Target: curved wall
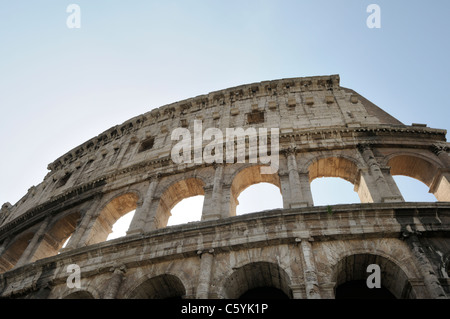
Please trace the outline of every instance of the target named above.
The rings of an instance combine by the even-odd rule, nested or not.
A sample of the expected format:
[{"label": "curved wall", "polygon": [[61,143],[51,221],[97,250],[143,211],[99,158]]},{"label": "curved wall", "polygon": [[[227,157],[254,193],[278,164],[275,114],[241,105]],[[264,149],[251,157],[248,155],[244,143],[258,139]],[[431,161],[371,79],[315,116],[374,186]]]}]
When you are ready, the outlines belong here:
[{"label": "curved wall", "polygon": [[[211,93],[157,108],[110,129],[65,154],[49,165],[49,172],[41,184],[33,186],[15,206],[5,202],[0,212],[0,249],[1,293],[2,297],[82,298],[235,298],[250,290],[265,287],[276,288],[289,298],[334,298],[337,285],[353,280],[360,280],[367,262],[379,262],[388,278],[384,285],[397,298],[447,297],[448,290],[448,266],[441,257],[450,255],[448,240],[448,217],[450,206],[450,164],[445,130],[429,128],[419,124],[406,126],[355,92],[339,85],[339,75],[317,77],[286,79],[250,84]],[[239,142],[233,141],[236,156],[232,162],[210,163],[204,160],[196,161],[194,148],[191,163],[175,163],[171,153],[177,141],[172,140],[172,132],[177,129],[188,129],[195,145],[196,129],[201,125],[203,135],[211,127],[225,133],[230,128],[278,130],[278,135],[270,135],[268,148],[278,142],[278,169],[270,174],[263,170],[270,164],[250,161],[251,140],[246,141],[247,157],[241,163],[238,158]],[[340,177],[352,183],[362,204],[329,207],[314,207],[310,186],[311,181],[321,177]],[[278,186],[283,198],[283,209],[235,217],[238,196],[246,188],[262,181]],[[205,195],[201,221],[167,228],[171,208],[182,199],[197,195]],[[405,175],[421,180],[437,198],[438,203],[405,203],[392,175]],[[135,213],[126,237],[111,241],[105,241],[115,221],[134,209]],[[68,264],[80,265],[82,288],[67,287]],[[202,137],[200,149],[205,151],[211,141]],[[347,267],[348,263],[358,264],[359,270]],[[251,277],[252,272],[261,274],[261,279]],[[225,144],[221,147],[225,155],[229,150]],[[65,249],[60,247],[70,237]]]}]

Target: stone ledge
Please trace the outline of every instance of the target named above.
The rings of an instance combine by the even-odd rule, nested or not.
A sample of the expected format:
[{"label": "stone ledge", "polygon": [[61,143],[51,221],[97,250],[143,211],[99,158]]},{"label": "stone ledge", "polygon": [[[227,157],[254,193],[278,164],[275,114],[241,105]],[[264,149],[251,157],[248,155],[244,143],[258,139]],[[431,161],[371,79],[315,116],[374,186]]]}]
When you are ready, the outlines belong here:
[{"label": "stone ledge", "polygon": [[[428,215],[434,215],[438,214],[450,216],[450,203],[382,203],[374,204],[333,205],[333,215],[328,214],[326,206],[305,208],[267,211],[212,221],[202,221],[168,227],[137,235],[126,236],[113,240],[67,251],[55,256],[49,257],[0,274],[0,281],[25,274],[35,274],[36,270],[51,264],[64,265],[87,259],[95,260],[97,256],[102,256],[100,263],[104,269],[108,268],[112,262],[118,262],[117,255],[141,247],[161,247],[154,250],[139,252],[146,258],[137,260],[135,254],[122,256],[121,263],[139,264],[173,259],[182,256],[186,258],[196,256],[198,250],[213,248],[218,253],[270,245],[295,244],[297,238],[305,237],[312,237],[319,241],[346,239],[401,237],[401,224],[395,220],[397,212],[403,212],[403,216],[416,217],[422,210]],[[375,229],[363,225],[360,219],[355,225],[343,227],[334,225],[331,229],[326,222],[343,222],[354,219],[354,212],[364,214],[363,222],[369,219],[383,220],[387,222]],[[260,231],[272,225],[287,225],[294,225],[297,229],[291,227],[284,230],[276,230],[270,233]],[[441,234],[450,232],[450,224],[444,224],[435,231]],[[232,233],[236,231],[248,231],[250,235],[233,238]],[[166,238],[171,238],[172,243],[183,241],[181,250],[168,242]],[[102,270],[95,266],[95,262],[89,266],[95,274]],[[227,231],[230,237],[222,239],[215,239],[219,232],[223,237]],[[319,226],[312,228],[306,226],[318,222]],[[201,245],[197,239],[202,236]],[[108,255],[112,260],[108,263]]]}]

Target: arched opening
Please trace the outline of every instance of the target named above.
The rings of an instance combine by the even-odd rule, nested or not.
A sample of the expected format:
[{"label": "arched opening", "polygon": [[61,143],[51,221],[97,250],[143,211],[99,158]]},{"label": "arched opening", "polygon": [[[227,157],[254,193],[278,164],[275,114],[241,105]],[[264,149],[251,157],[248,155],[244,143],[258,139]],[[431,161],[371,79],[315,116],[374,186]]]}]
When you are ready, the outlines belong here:
[{"label": "arched opening", "polygon": [[406,176],[397,175],[393,177],[397,186],[401,193],[405,201],[410,202],[435,202],[436,198],[433,194],[429,192],[429,187],[425,184],[419,180]]},{"label": "arched opening", "polygon": [[[415,299],[415,294],[405,272],[394,262],[382,256],[370,254],[354,254],[346,257],[340,260],[335,267],[334,271],[336,283],[335,290],[335,299],[349,299],[353,298],[358,299]],[[368,288],[367,283],[368,277],[375,273],[371,270],[367,271],[369,265],[378,265],[380,268],[380,278],[381,288]]]},{"label": "arched opening", "polygon": [[225,299],[250,298],[277,299],[284,299],[291,298],[290,279],[286,272],[276,264],[268,262],[257,262],[248,264],[236,269],[226,280],[224,284]]},{"label": "arched opening", "polygon": [[[261,165],[255,165],[242,169],[234,178],[231,187],[231,193],[230,216],[236,216],[236,209],[239,204],[238,198],[242,192],[252,185],[262,183],[266,183],[271,184],[277,187],[280,194],[281,194],[281,189],[280,180],[278,174],[261,174]],[[273,192],[270,190],[271,196],[273,196]]]},{"label": "arched opening", "polygon": [[110,240],[118,238],[125,236],[128,229],[134,216],[135,210],[132,210],[119,218],[113,225],[111,233],[108,236],[106,240]]},{"label": "arched opening", "polygon": [[[200,195],[204,196],[204,182],[197,178],[189,178],[189,179],[178,181],[169,186],[160,198],[160,199],[157,211],[158,228],[167,227],[169,219],[172,215],[172,209],[184,199]],[[193,221],[196,217],[193,218],[191,214],[192,210],[192,207],[185,207],[182,204],[181,209],[177,207],[176,213],[177,217],[173,220],[186,220]],[[198,198],[193,201],[200,200],[202,199]],[[198,209],[197,214],[198,216]]]},{"label": "arched opening", "polygon": [[369,299],[373,300],[378,299],[396,299],[395,297],[386,287],[382,286],[378,288],[369,289],[365,280],[352,280],[342,284],[336,288],[336,299]]},{"label": "arched opening", "polygon": [[267,183],[259,183],[250,186],[243,191],[241,193],[237,199],[239,204],[236,208],[236,215],[241,215],[249,213],[258,212],[272,209],[283,208],[283,199],[279,188],[273,184]]},{"label": "arched opening", "polygon": [[356,192],[355,185],[359,185],[359,180],[360,178],[356,164],[348,159],[340,157],[329,157],[319,159],[313,162],[308,168],[309,174],[309,178],[311,185],[311,191],[314,203],[317,206],[323,205],[359,203],[363,201],[362,194]]},{"label": "arched opening", "polygon": [[320,206],[341,204],[345,204],[360,203],[361,201],[357,194],[354,190],[354,185],[351,183],[341,178],[331,177],[326,177],[322,178],[318,178],[314,179],[311,183],[311,191],[314,203],[316,206]]},{"label": "arched opening", "polygon": [[191,222],[200,221],[202,217],[202,212],[204,201],[204,195],[196,195],[198,196],[193,196],[182,200],[174,206],[171,210],[171,215],[168,220],[167,226],[171,226],[183,224]]},{"label": "arched opening", "polygon": [[[423,197],[424,201],[435,201],[435,198],[438,200],[446,200],[450,198],[446,184],[432,185],[435,183],[435,179],[440,175],[438,166],[430,161],[424,159],[420,157],[412,155],[398,155],[390,159],[387,164],[391,168],[390,171],[396,182],[406,201],[423,201],[418,199]],[[421,182],[427,186],[426,188],[410,180],[398,178],[397,175],[400,175],[412,178]],[[431,192],[435,196],[434,198],[427,194]],[[445,196],[440,196],[443,192]],[[440,187],[445,188],[445,190],[440,188]],[[431,188],[435,186],[433,190]]]},{"label": "arched opening", "polygon": [[57,255],[59,251],[65,243],[75,230],[78,222],[81,216],[80,212],[75,212],[60,219],[45,233],[41,242],[34,255],[31,259],[31,262],[52,256]]},{"label": "arched opening", "polygon": [[17,238],[14,242],[10,244],[8,248],[6,249],[0,257],[0,272],[5,272],[13,268],[17,263],[27,247],[29,243],[32,239],[35,233],[26,233]]},{"label": "arched opening", "polygon": [[94,298],[91,293],[90,293],[87,291],[78,291],[73,293],[72,293],[64,297],[63,299],[94,299]]},{"label": "arched opening", "polygon": [[[69,242],[71,238],[71,236],[69,236],[64,242],[61,248],[62,249],[64,249],[67,245]],[[60,250],[59,254],[61,252]]]},{"label": "arched opening", "polygon": [[173,275],[165,274],[151,278],[147,280],[142,283],[132,291],[129,297],[131,299],[182,299],[186,294],[186,290],[183,284],[179,278]]},{"label": "arched opening", "polygon": [[137,209],[137,203],[139,199],[138,195],[134,193],[127,193],[117,197],[112,200],[102,209],[93,226],[86,244],[89,245],[97,243],[102,242],[108,239],[108,235],[112,232],[113,225],[123,216]]}]

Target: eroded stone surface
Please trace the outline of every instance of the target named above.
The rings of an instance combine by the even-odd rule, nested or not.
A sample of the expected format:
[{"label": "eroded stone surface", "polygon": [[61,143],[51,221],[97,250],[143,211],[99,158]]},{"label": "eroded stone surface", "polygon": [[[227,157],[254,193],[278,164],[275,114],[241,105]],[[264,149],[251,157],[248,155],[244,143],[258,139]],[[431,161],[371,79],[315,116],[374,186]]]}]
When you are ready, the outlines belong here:
[{"label": "eroded stone surface", "polygon": [[[290,298],[334,298],[336,287],[345,282],[365,279],[367,264],[378,263],[383,274],[382,283],[396,298],[446,298],[450,297],[449,278],[450,248],[448,241],[450,202],[450,164],[446,131],[417,124],[406,126],[355,92],[339,86],[339,75],[289,79],[250,84],[211,93],[161,107],[127,121],[104,132],[62,156],[49,165],[50,171],[41,184],[32,187],[17,204],[4,203],[0,212],[0,293],[1,297],[74,298],[236,298],[253,288],[274,287]],[[201,121],[202,128],[258,128],[279,128],[279,170],[273,174],[261,174],[261,163],[174,163],[171,158],[171,131],[181,127],[194,131],[194,120]],[[247,187],[260,182],[271,183],[280,189],[283,199],[283,209],[235,217],[238,195]],[[319,177],[340,177],[352,183],[361,200],[361,204],[314,207],[310,182]],[[166,228],[173,206],[183,199],[195,195],[205,195],[201,221]],[[392,175],[410,175],[426,184],[439,203],[405,203]],[[137,210],[126,237],[104,242],[115,221],[132,210]],[[81,288],[69,288],[67,267],[76,263],[81,269]],[[66,248],[60,248],[70,235]],[[202,149],[209,143],[203,140]]]}]

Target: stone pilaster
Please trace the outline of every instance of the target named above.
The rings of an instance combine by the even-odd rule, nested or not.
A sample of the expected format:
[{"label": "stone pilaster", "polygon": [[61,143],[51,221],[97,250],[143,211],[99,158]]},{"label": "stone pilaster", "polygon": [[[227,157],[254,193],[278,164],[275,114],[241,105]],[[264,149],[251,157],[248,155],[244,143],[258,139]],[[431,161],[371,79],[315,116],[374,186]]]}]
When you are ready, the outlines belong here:
[{"label": "stone pilaster", "polygon": [[316,266],[311,243],[313,240],[312,238],[308,239],[301,239],[299,238],[295,240],[300,243],[299,244],[303,258],[304,265],[303,267],[305,284],[306,294],[307,299],[321,299],[321,296],[317,277],[317,273]]},{"label": "stone pilaster", "polygon": [[409,232],[405,231],[402,236],[406,237],[406,241],[412,251],[420,270],[423,277],[424,283],[428,291],[429,298],[436,299],[445,299],[446,295],[444,290],[441,285],[437,276],[429,260],[424,251],[424,249],[417,236],[417,232]]},{"label": "stone pilaster", "polygon": [[100,206],[101,202],[101,196],[96,196],[92,202],[93,202],[92,206],[87,210],[83,216],[81,221],[77,228],[72,235],[64,250],[74,249],[85,245],[86,241],[91,230],[92,226],[95,221],[95,217],[99,214],[98,210]]},{"label": "stone pilaster", "polygon": [[126,267],[124,266],[120,266],[122,267],[114,267],[109,270],[113,273],[111,278],[108,283],[106,290],[103,297],[105,299],[116,299],[119,290],[124,277],[126,271]]},{"label": "stone pilaster", "polygon": [[391,192],[392,196],[392,202],[404,202],[404,200],[403,196],[396,183],[390,171],[391,167],[380,167],[380,169]]},{"label": "stone pilaster", "polygon": [[214,165],[215,171],[213,184],[210,195],[205,189],[205,196],[203,209],[202,216],[202,220],[210,220],[219,219],[222,217],[221,204],[220,206],[222,194],[223,175],[223,171],[224,167],[222,164],[216,164]]},{"label": "stone pilaster", "polygon": [[434,180],[430,188],[430,192],[433,193],[438,201],[450,201],[450,157],[448,153],[449,147],[443,145],[439,145],[435,144],[432,149],[434,153],[445,166],[445,168],[439,169],[437,176],[435,176]]},{"label": "stone pilaster", "polygon": [[367,176],[362,176],[367,187],[375,203],[376,202],[397,202],[404,200],[396,194],[392,192],[384,176],[379,164],[376,159],[373,153],[371,145],[367,144],[359,144],[358,148],[365,162],[368,166],[371,179]]},{"label": "stone pilaster", "polygon": [[128,231],[127,230],[127,235],[131,235],[136,234],[143,233],[145,229],[145,223],[149,214],[151,209],[151,205],[154,197],[155,190],[158,184],[159,180],[158,176],[152,176],[144,198],[143,199],[136,209]]},{"label": "stone pilaster", "polygon": [[213,249],[206,251],[199,251],[198,253],[201,259],[198,284],[197,286],[196,299],[208,299],[209,295],[209,291],[213,265],[214,261]]},{"label": "stone pilaster", "polygon": [[31,261],[32,258],[40,244],[46,231],[47,231],[48,226],[51,219],[50,217],[47,217],[42,223],[30,242],[22,255],[16,264],[15,267],[19,267]]},{"label": "stone pilaster", "polygon": [[290,197],[290,208],[307,207],[313,205],[312,201],[312,197],[310,188],[309,177],[306,183],[304,174],[299,175],[297,163],[296,158],[296,147],[290,147],[284,151],[284,153],[287,159],[287,167],[289,179]]}]

